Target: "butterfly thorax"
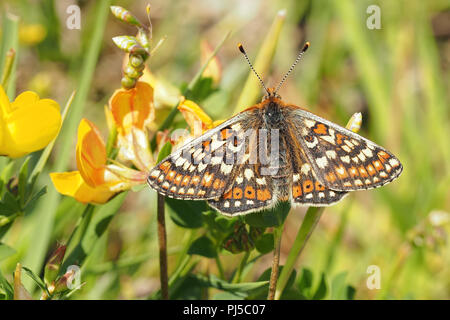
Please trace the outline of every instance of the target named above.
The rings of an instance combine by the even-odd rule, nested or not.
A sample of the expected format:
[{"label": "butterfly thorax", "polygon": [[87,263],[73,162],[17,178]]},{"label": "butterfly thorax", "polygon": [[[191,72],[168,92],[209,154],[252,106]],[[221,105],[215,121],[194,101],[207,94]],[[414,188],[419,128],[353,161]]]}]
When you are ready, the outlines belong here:
[{"label": "butterfly thorax", "polygon": [[264,121],[267,127],[270,128],[279,128],[282,123],[284,119],[284,117],[283,113],[281,109],[282,108],[280,104],[275,100],[277,99],[268,99],[268,100],[265,105],[264,110]]}]

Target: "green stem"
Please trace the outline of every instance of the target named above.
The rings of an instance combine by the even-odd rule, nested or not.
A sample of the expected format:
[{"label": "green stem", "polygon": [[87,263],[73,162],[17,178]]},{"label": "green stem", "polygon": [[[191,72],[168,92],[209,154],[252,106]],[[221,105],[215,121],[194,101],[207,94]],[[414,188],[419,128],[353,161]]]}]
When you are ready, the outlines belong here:
[{"label": "green stem", "polygon": [[215,258],[216,264],[219,272],[219,276],[221,279],[225,279],[223,267],[221,262],[220,259],[219,255],[217,254]]},{"label": "green stem", "polygon": [[274,250],[273,257],[271,274],[270,278],[269,287],[268,300],[274,300],[275,296],[277,283],[278,279],[279,269],[279,263],[281,244],[282,230],[283,232],[284,223],[279,226],[280,227],[275,228],[273,232],[274,236]]},{"label": "green stem", "polygon": [[279,300],[288,280],[291,273],[297,260],[301,254],[308,240],[315,228],[323,212],[324,208],[322,207],[310,207],[307,211],[304,219],[291,249],[285,264],[281,272],[276,290],[275,297],[276,300]]},{"label": "green stem", "polygon": [[13,67],[15,59],[15,53],[14,49],[11,48],[7,53],[6,55],[4,68],[2,73],[1,84],[3,88],[7,88],[9,78],[11,74]]},{"label": "green stem", "polygon": [[[2,40],[0,46],[0,74],[4,77],[7,73],[7,78],[11,79],[8,86],[3,86],[11,102],[15,96],[16,83],[15,85],[16,75],[17,58],[18,48],[18,37],[19,21],[19,17],[4,11],[1,17],[3,22],[2,25],[2,29],[4,32],[2,34]],[[14,51],[15,60],[11,61],[11,65],[8,65],[8,55],[10,55],[11,49]],[[2,76],[2,86],[3,84],[3,78]]]},{"label": "green stem", "polygon": [[240,283],[241,281],[243,270],[245,267],[247,263],[248,259],[250,255],[250,251],[246,251],[241,261],[237,271],[232,281],[232,283]]}]

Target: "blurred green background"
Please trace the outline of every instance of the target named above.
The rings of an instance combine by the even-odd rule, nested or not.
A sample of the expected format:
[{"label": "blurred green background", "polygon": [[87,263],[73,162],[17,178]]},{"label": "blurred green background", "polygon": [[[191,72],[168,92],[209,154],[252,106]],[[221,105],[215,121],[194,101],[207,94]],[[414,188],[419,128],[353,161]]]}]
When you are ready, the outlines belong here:
[{"label": "blurred green background", "polygon": [[[310,41],[311,47],[279,93],[285,101],[305,107],[317,114],[343,126],[354,112],[363,112],[363,125],[360,134],[387,148],[401,160],[405,170],[399,179],[381,189],[353,193],[340,203],[326,209],[298,264],[298,269],[305,267],[312,270],[317,280],[323,271],[330,278],[346,271],[346,281],[357,289],[355,299],[450,299],[450,245],[448,241],[450,226],[449,70],[450,66],[450,2],[444,0],[422,1],[359,1],[333,0],[239,1],[199,0],[183,1],[151,0],[151,15],[155,40],[167,35],[166,41],[149,61],[149,67],[154,74],[177,87],[186,85],[200,67],[200,42],[205,39],[214,48],[228,31],[233,32],[218,54],[222,69],[222,77],[217,90],[200,104],[213,119],[224,119],[232,114],[250,69],[235,46],[241,41],[253,61],[278,11],[285,8],[286,15],[271,68],[263,76],[268,86],[276,85],[295,58],[305,41]],[[36,208],[15,222],[2,241],[18,252],[0,261],[1,272],[9,276],[19,261],[38,270],[57,242],[66,242],[78,218],[75,200],[58,196],[46,173],[55,171],[76,170],[74,142],[80,116],[93,120],[107,136],[103,107],[120,84],[123,53],[110,41],[113,36],[135,33],[133,29],[113,18],[108,9],[107,4],[124,6],[146,22],[146,1],[43,1],[5,0],[0,6],[3,27],[7,12],[19,18],[18,60],[14,96],[25,90],[34,90],[42,97],[55,99],[63,106],[73,90],[78,90],[80,107],[69,114],[72,125],[65,126],[62,132],[74,145],[60,143],[60,137],[38,184],[48,185],[48,194],[42,198]],[[89,257],[83,272],[84,287],[71,297],[78,299],[129,299],[146,297],[159,288],[155,195],[148,187],[141,191],[129,193],[121,209]],[[306,210],[298,207],[289,214],[282,240],[281,264],[289,250]],[[187,232],[168,219],[169,274]],[[70,30],[66,27],[67,7],[76,3],[81,9],[81,30]],[[381,289],[367,288],[368,269],[372,264],[380,267]],[[260,260],[246,277],[246,281],[255,281],[271,262],[270,253]],[[373,14],[366,11],[371,4],[380,8],[381,29],[368,29],[367,22]],[[226,253],[222,260],[225,270],[236,266],[241,259]],[[214,266],[206,259],[197,266],[198,270],[215,272]],[[98,37],[98,60],[91,44]],[[53,206],[47,207],[46,196],[53,199]],[[2,27],[1,36],[5,37],[10,31]]]}]

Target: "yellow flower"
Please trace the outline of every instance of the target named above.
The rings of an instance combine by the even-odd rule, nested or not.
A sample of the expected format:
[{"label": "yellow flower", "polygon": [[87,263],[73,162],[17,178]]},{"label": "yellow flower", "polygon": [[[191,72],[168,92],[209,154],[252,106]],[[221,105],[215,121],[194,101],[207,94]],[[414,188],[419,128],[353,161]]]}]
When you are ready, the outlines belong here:
[{"label": "yellow flower", "polygon": [[17,158],[27,154],[41,149],[48,145],[58,134],[61,126],[61,119],[60,108],[57,102],[50,99],[40,99],[36,93],[29,91],[24,92],[17,97],[14,102],[10,103],[2,86],[0,86],[0,155],[5,155],[13,158]]},{"label": "yellow flower", "polygon": [[116,91],[110,100],[110,111],[118,133],[117,146],[119,150],[118,159],[125,162],[132,162],[139,170],[147,172],[154,164],[153,158],[150,152],[148,135],[147,134],[147,127],[155,119],[155,112],[153,104],[153,88],[148,84],[144,82],[138,82],[135,88],[126,90],[122,89]]},{"label": "yellow flower", "polygon": [[46,36],[47,32],[44,26],[40,24],[22,24],[19,28],[19,38],[20,42],[26,45],[32,46],[42,42]]},{"label": "yellow flower", "polygon": [[110,102],[111,111],[120,134],[125,135],[130,133],[132,127],[143,129],[148,123],[154,120],[155,114],[153,103],[153,88],[147,83],[138,81],[135,88],[126,90],[124,89],[116,90],[111,99]]},{"label": "yellow flower", "polygon": [[215,127],[225,120],[218,120],[214,121],[204,112],[202,108],[193,101],[182,98],[182,100],[177,108],[182,114],[190,129],[190,134],[179,137],[174,142],[174,149],[175,149],[185,143],[190,139],[199,137],[201,135],[205,132]]},{"label": "yellow flower", "polygon": [[182,114],[190,128],[192,133],[194,137],[198,137],[206,131],[215,127],[225,120],[219,120],[213,121],[203,110],[203,109],[194,102],[190,100],[183,99],[178,106],[178,109]]},{"label": "yellow flower", "polygon": [[98,130],[94,124],[86,119],[82,119],[78,128],[78,137],[76,151],[76,158],[78,171],[59,173],[51,173],[50,176],[54,185],[58,192],[73,197],[77,200],[84,203],[95,203],[99,204],[107,202],[112,196],[118,192],[129,189],[133,186],[145,183],[146,175],[145,173],[119,165],[111,164],[107,164],[107,157],[105,144]]}]

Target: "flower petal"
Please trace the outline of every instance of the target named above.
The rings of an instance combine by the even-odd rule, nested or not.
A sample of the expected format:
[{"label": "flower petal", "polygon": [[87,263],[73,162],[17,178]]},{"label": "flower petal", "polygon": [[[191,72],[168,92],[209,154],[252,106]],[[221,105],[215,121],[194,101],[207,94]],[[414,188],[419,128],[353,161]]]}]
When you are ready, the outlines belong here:
[{"label": "flower petal", "polygon": [[1,117],[7,114],[11,111],[11,107],[9,99],[4,90],[3,86],[0,85],[0,120],[1,118]]},{"label": "flower petal", "polygon": [[77,166],[85,182],[92,187],[101,186],[104,182],[103,178],[107,157],[105,144],[95,124],[88,120],[83,118],[80,123],[78,129],[78,138],[76,150],[76,156]]},{"label": "flower petal", "polygon": [[[15,101],[11,104],[12,110],[15,110],[19,108],[28,108],[32,107],[39,101],[39,97],[35,92],[29,91],[25,91],[16,97]],[[59,105],[58,107],[58,112],[59,110]]]},{"label": "flower petal", "polygon": [[54,173],[50,173],[50,177],[57,191],[62,194],[73,197],[78,201],[84,203],[94,203],[99,204],[106,203],[116,192],[108,190],[110,189],[103,186],[94,188],[88,185],[83,179],[79,171],[72,171],[74,172]]},{"label": "flower petal", "polygon": [[146,123],[146,122],[154,120],[153,93],[153,88],[147,83],[139,81],[134,89],[125,90],[121,89],[116,91],[110,101],[111,111],[120,134],[126,134],[130,132],[131,127],[143,129]]},{"label": "flower petal", "polygon": [[125,135],[119,135],[118,138],[117,143],[119,151],[118,155],[118,159],[125,162],[129,161],[135,165],[140,171],[148,172],[154,164],[153,158],[150,152],[149,141],[146,132],[143,130],[135,128],[131,128],[131,132]]},{"label": "flower petal", "polygon": [[105,171],[105,182],[110,190],[116,192],[127,190],[134,186],[141,185],[146,183],[147,175],[145,172],[139,171],[123,166],[119,166],[114,164],[110,164]]},{"label": "flower petal", "polygon": [[191,129],[191,133],[196,137],[200,135],[205,131],[211,129],[213,126],[213,122],[209,116],[203,111],[201,107],[194,102],[190,100],[184,100],[179,104],[178,108],[183,115],[187,123]]},{"label": "flower petal", "polygon": [[43,148],[47,145],[56,137],[59,132],[62,121],[58,103],[52,100],[48,99],[39,100],[39,98],[34,92],[23,92],[11,105],[11,112],[3,115],[4,125],[4,137],[3,142],[0,146],[0,154],[7,155],[14,158],[19,157]]}]

